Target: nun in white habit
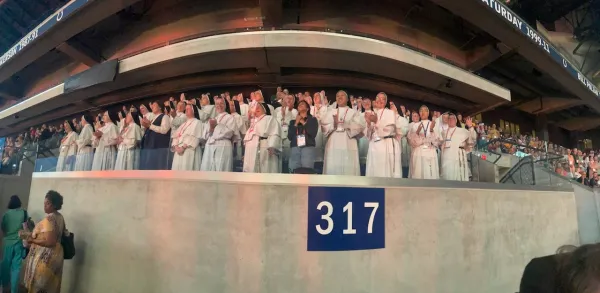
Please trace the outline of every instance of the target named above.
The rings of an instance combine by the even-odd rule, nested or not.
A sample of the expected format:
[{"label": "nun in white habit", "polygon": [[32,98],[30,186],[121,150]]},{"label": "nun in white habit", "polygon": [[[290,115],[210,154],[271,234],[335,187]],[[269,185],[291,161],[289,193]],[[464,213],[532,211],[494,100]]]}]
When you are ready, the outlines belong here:
[{"label": "nun in white habit", "polygon": [[435,131],[435,121],[431,121],[428,119],[429,115],[429,109],[425,106],[421,106],[419,110],[420,122],[413,124],[408,134],[408,140],[412,148],[412,154],[410,170],[410,178],[419,179],[439,179],[439,163],[437,151],[439,143],[439,136],[437,131]]},{"label": "nun in white habit", "polygon": [[118,152],[114,170],[135,170],[139,169],[140,159],[140,143],[143,135],[140,124],[140,119],[137,111],[127,113],[123,123],[124,125],[122,130],[118,138]]},{"label": "nun in white habit", "polygon": [[[249,106],[246,102],[242,94],[241,93],[234,97],[236,110],[240,116],[241,122],[236,122],[239,124],[243,124],[243,126],[240,126],[240,137],[245,137],[246,132],[249,125],[250,125],[248,111],[249,113]],[[237,157],[242,158],[244,153],[243,148],[243,141],[236,145],[236,153]],[[239,112],[237,111],[239,106]]]},{"label": "nun in white habit", "polygon": [[93,118],[90,114],[86,114],[82,116],[81,121],[82,129],[80,133],[76,142],[78,149],[76,161],[74,171],[91,171],[92,165],[94,155],[94,151],[92,147],[92,144],[94,136]]},{"label": "nun in white habit", "polygon": [[194,105],[188,104],[185,110],[186,120],[178,129],[172,141],[171,151],[174,153],[174,157],[172,166],[172,170],[192,171],[193,170],[197,171],[201,169],[202,156],[203,156],[202,150],[199,144],[204,135],[204,124],[199,119],[200,110]]},{"label": "nun in white habit", "polygon": [[457,126],[457,117],[453,114],[449,114],[448,128],[442,132],[442,134],[440,138],[442,154],[441,161],[442,179],[446,180],[469,181],[469,165],[467,159],[467,155],[475,143],[477,136],[472,123],[472,119],[469,117],[466,118],[466,125],[467,129],[463,128]]},{"label": "nun in white habit", "polygon": [[72,171],[75,164],[75,156],[77,153],[77,143],[78,135],[75,131],[75,127],[71,120],[66,120],[64,123],[64,128],[67,132],[66,136],[62,138],[60,147],[60,151],[56,168],[56,172],[67,171]]},{"label": "nun in white habit", "polygon": [[329,175],[353,175],[360,176],[360,169],[357,136],[362,133],[364,126],[360,120],[360,114],[356,111],[350,108],[348,104],[348,96],[345,91],[339,90],[336,95],[337,109],[331,111],[321,119],[321,125],[323,133],[327,138],[327,142],[325,148],[325,156],[323,173]]},{"label": "nun in white habit", "polygon": [[201,171],[210,171],[231,172],[233,165],[233,141],[239,141],[239,136],[236,137],[236,126],[234,117],[226,112],[226,101],[222,98],[217,98],[215,101],[216,117],[208,120],[208,130],[205,136],[207,140],[203,155],[201,166]]},{"label": "nun in white habit", "polygon": [[[369,140],[366,135],[362,135],[358,140],[359,154],[360,164],[366,168],[366,164],[369,147]],[[368,98],[363,98],[360,111],[361,119],[361,123],[367,124],[367,120],[366,122],[365,117],[373,113],[371,100]]]},{"label": "nun in white habit", "polygon": [[255,109],[251,125],[244,136],[245,152],[243,167],[243,172],[266,173],[280,173],[280,166],[282,147],[282,133],[277,120],[271,116],[270,109],[266,103],[259,103]]},{"label": "nun in white habit", "polygon": [[103,114],[104,125],[94,133],[93,145],[96,149],[92,166],[92,171],[110,170],[114,170],[117,152],[116,148],[118,135],[119,135],[117,127],[114,122],[119,120],[117,114],[107,112]]},{"label": "nun in white habit", "polygon": [[315,93],[313,101],[308,103],[312,105],[310,107],[310,114],[317,119],[319,125],[317,134],[315,138],[315,162],[324,162],[324,152],[325,138],[321,129],[320,123],[321,117],[326,117],[328,109],[327,105],[323,105],[323,101],[324,101],[321,97],[321,93]]},{"label": "nun in white habit", "polygon": [[376,97],[374,111],[365,115],[367,126],[365,130],[365,135],[369,141],[366,170],[366,176],[372,177],[402,178],[401,159],[401,153],[400,138],[406,134],[408,124],[404,118],[399,116],[396,108],[392,102],[390,105],[392,109],[386,108],[387,100],[387,95],[381,91]]}]

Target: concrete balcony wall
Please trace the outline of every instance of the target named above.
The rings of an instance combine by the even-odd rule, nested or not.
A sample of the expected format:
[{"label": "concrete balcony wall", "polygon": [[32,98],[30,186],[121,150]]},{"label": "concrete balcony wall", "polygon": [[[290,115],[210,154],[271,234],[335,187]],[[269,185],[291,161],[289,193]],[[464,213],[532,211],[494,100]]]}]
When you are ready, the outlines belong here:
[{"label": "concrete balcony wall", "polygon": [[[505,293],[517,291],[522,270],[531,258],[553,253],[562,244],[578,244],[577,214],[573,191],[476,183],[461,183],[442,181],[394,180],[359,177],[238,173],[235,177],[216,172],[114,172],[36,173],[32,183],[29,211],[37,222],[43,215],[43,197],[48,188],[61,192],[65,199],[63,212],[67,226],[76,236],[77,255],[74,260],[66,261],[63,278],[63,292],[228,292],[232,293],[289,292],[473,292]],[[385,248],[376,250],[329,252],[307,252],[307,196],[308,186],[385,187]]]}]

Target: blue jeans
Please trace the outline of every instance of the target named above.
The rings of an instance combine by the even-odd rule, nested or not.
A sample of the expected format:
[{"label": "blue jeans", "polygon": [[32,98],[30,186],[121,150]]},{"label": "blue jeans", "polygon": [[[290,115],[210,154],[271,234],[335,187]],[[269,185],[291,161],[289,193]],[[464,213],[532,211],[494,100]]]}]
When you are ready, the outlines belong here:
[{"label": "blue jeans", "polygon": [[0,267],[0,280],[2,285],[3,291],[10,283],[11,293],[17,293],[18,291],[19,279],[21,267],[22,262],[25,255],[25,249],[23,246],[22,241],[18,241],[17,243],[8,246],[4,245],[3,253],[4,253],[2,261]]},{"label": "blue jeans", "polygon": [[306,146],[301,148],[297,147],[291,148],[291,152],[289,162],[289,168],[292,172],[296,169],[301,167],[304,168],[309,168],[314,169],[314,164],[316,156],[316,148],[312,146]]}]

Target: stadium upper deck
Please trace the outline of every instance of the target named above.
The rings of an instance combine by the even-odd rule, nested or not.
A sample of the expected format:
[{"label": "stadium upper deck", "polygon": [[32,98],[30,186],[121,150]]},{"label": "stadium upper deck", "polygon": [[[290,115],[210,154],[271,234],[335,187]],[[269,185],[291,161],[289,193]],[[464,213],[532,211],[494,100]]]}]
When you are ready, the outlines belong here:
[{"label": "stadium upper deck", "polygon": [[[7,55],[0,58],[0,92],[6,106],[0,113],[0,136],[86,110],[106,106],[124,100],[163,95],[196,88],[250,85],[268,88],[284,83],[286,87],[323,86],[388,92],[393,97],[420,101],[448,109],[471,113],[495,109],[524,124],[541,120],[563,129],[557,132],[567,135],[565,130],[588,130],[600,125],[598,91],[575,67],[555,53],[551,44],[506,7],[496,1],[359,1],[285,0],[165,1],[112,1],[74,0],[59,9],[38,27],[37,33],[23,32],[25,40],[17,44],[18,50],[6,46]],[[6,0],[0,10],[9,5],[25,11],[34,5],[15,0]],[[5,22],[4,27],[15,32],[15,28]]]}]

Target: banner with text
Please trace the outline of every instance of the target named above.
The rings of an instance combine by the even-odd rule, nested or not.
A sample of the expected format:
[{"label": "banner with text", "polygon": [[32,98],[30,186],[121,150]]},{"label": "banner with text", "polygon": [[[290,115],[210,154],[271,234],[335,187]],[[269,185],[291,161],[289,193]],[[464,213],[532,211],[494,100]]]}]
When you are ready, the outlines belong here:
[{"label": "banner with text", "polygon": [[550,43],[533,28],[527,24],[524,20],[519,17],[511,10],[502,3],[495,0],[481,0],[486,6],[504,19],[504,20],[512,25],[523,34],[530,39],[554,59],[553,60],[563,66],[573,77],[577,79],[593,93],[597,96],[600,96],[598,89],[592,82],[573,65],[560,54]]},{"label": "banner with text", "polygon": [[0,67],[2,67],[6,62],[12,58],[27,46],[33,41],[46,32],[58,23],[65,19],[76,11],[88,2],[93,0],[73,0],[68,3],[61,8],[45,20],[33,30],[25,36],[16,44],[10,49],[6,52],[0,57]]}]

